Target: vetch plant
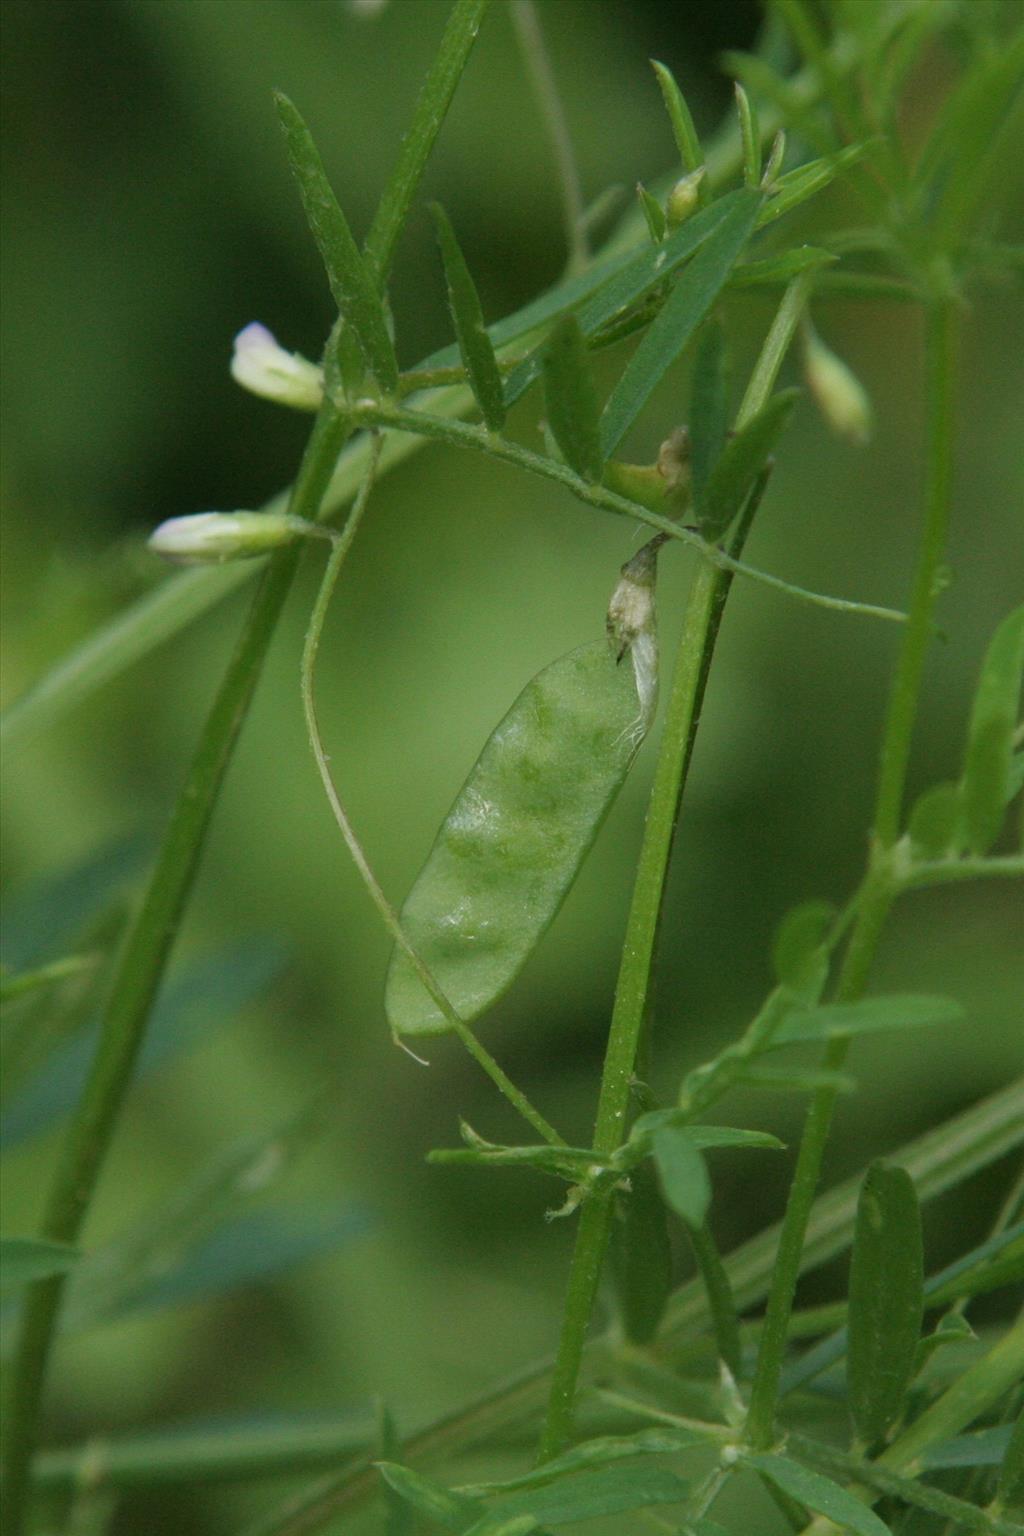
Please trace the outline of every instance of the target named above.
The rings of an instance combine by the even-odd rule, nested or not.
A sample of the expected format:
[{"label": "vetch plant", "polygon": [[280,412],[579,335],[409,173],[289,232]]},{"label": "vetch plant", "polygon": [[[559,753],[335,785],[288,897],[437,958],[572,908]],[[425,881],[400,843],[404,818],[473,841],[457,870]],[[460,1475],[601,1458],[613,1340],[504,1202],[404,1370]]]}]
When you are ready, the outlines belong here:
[{"label": "vetch plant", "polygon": [[[259,566],[257,587],[148,882],[109,974],[95,1050],[76,1089],[36,1237],[4,1240],[4,1279],[19,1296],[5,1415],[2,1498],[8,1536],[39,1528],[37,1496],[266,1470],[325,1474],[262,1515],[244,1536],[354,1529],[517,1536],[569,1526],[714,1535],[739,1529],[724,1490],[759,1488],[771,1529],[901,1536],[1022,1531],[1024,1319],[1009,1306],[972,1326],[966,1315],[980,1295],[1007,1293],[1024,1278],[1024,1190],[1019,1174],[988,1237],[942,1270],[930,1265],[920,1205],[1024,1144],[1024,1083],[1018,1082],[823,1193],[822,1162],[854,1039],[891,1030],[912,1062],[916,1033],[964,1017],[955,998],[876,988],[871,975],[880,939],[897,902],[926,887],[1024,876],[1024,852],[1009,811],[1023,784],[1024,607],[993,618],[956,779],[908,801],[908,762],[944,587],[953,491],[959,340],[974,289],[1020,260],[988,236],[986,192],[1024,69],[1024,33],[1012,12],[973,1],[811,5],[774,0],[764,48],[729,58],[736,103],[720,135],[705,144],[671,70],[654,65],[679,160],[594,253],[554,82],[529,0],[511,1],[564,172],[568,275],[520,312],[490,325],[450,217],[431,206],[455,344],[407,369],[387,298],[395,248],[489,3],[457,0],[364,242],[339,205],[299,105],[275,93],[285,150],[338,315],[317,365],[285,350],[260,323],[239,333],[231,372],[245,389],[316,416],[286,505],[170,518],[151,535],[155,553],[205,569],[178,576],[55,669],[8,716],[12,735],[41,727]],[[51,1452],[39,1445],[41,1401],[57,1329],[138,1306],[146,1266],[173,1230],[207,1240],[203,1211],[232,1215],[311,1127],[292,1123],[230,1152],[167,1218],[127,1234],[97,1266],[82,1231],[145,1039],[221,786],[306,539],[331,546],[301,657],[301,693],[313,756],[342,837],[393,944],[380,1011],[398,1044],[452,1032],[536,1136],[521,1143],[493,1142],[462,1121],[462,1146],[433,1150],[433,1164],[540,1172],[563,1186],[551,1214],[576,1225],[560,1328],[548,1359],[443,1420],[400,1438],[387,1411],[304,1433],[301,1423],[241,1439],[219,1431]],[[497,720],[400,907],[379,882],[337,785],[316,714],[315,670],[327,612],[353,543],[397,460],[434,441],[500,462],[646,534],[586,636],[493,709]],[[774,985],[746,1029],[659,1099],[650,1085],[661,1025],[653,989],[668,874],[721,622],[738,578],[851,621],[899,626],[863,879],[839,906],[811,898],[784,917],[772,955]],[[922,309],[926,458],[917,564],[904,612],[808,590],[749,562],[744,554],[800,391],[778,386],[793,349],[828,426],[859,445],[869,438],[872,408],[853,372],[821,339],[811,317],[831,295]],[[482,1042],[490,1011],[538,949],[647,736],[657,752],[587,1145],[565,1138]],[[733,1252],[720,1251],[713,1220],[716,1152],[783,1153],[774,1133],[709,1120],[728,1091],[743,1085],[803,1095],[809,1103],[781,1221]],[[962,61],[919,146],[904,142],[899,91],[938,34],[947,35]],[[655,570],[679,544],[697,557],[674,657],[658,659]],[[736,407],[729,363],[730,296],[755,289],[776,301]],[[852,189],[862,221],[804,244],[791,216],[836,180]],[[849,1287],[841,1301],[796,1307],[800,1275],[850,1250]],[[667,421],[653,407],[682,357],[689,365],[689,395]],[[653,463],[630,463],[620,451],[638,421],[661,447]],[[12,1001],[53,986],[53,966],[4,978]],[[486,1433],[495,1475],[467,1480],[462,1460]],[[674,1290],[673,1228],[691,1248],[696,1278]],[[621,344],[613,384],[597,384],[596,355]],[[14,1034],[27,1083],[48,1070]],[[611,1326],[595,1320],[604,1281],[616,1295]],[[309,1233],[290,1230],[281,1252],[309,1252]]]}]

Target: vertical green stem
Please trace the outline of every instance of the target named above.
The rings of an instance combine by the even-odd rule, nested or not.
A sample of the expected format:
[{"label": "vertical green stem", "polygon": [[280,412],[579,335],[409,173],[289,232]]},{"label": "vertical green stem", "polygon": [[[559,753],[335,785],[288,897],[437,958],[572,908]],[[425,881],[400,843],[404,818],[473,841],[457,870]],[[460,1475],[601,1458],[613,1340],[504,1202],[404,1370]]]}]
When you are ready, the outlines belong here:
[{"label": "vertical green stem", "polygon": [[957,324],[956,301],[948,298],[934,303],[927,317],[926,350],[928,417],[928,449],[924,536],[890,699],[883,740],[874,834],[883,848],[891,847],[899,835],[904,787],[926,656],[932,633],[936,601],[941,592],[943,563],[945,559],[952,485]]},{"label": "vertical green stem", "polygon": [[[907,768],[925,658],[932,627],[946,545],[952,477],[956,315],[952,299],[937,299],[927,317],[926,350],[928,417],[924,530],[908,620],[895,673],[884,735],[874,821],[873,853],[836,991],[837,1001],[853,1001],[864,992],[879,937],[897,891],[889,854],[899,835]],[[778,1388],[808,1217],[815,1195],[837,1096],[835,1089],[822,1089],[815,1094],[809,1109],[785,1213],[752,1388],[746,1435],[756,1448],[772,1444]],[[842,1067],[849,1043],[836,1039],[827,1048],[823,1065],[833,1071]]]},{"label": "vertical green stem", "polygon": [[[209,714],[144,897],[121,950],[102,1021],[99,1042],[86,1086],[69,1126],[45,1206],[40,1235],[52,1241],[75,1242],[87,1214],[128,1088],[147,1022],[194,879],[212,812],[299,558],[297,547],[283,550],[264,572],[235,651]],[[36,1440],[40,1400],[65,1278],[57,1277],[31,1287],[26,1302],[16,1354],[9,1372],[0,1498],[5,1536],[21,1536],[25,1522],[29,1467]],[[292,495],[291,513],[313,520],[348,429],[346,421],[325,409],[318,418]]]},{"label": "vertical green stem", "polygon": [[512,0],[511,15],[532,85],[545,122],[558,173],[568,251],[568,275],[582,270],[589,260],[590,254],[584,220],[584,204],[580,179],[567,122],[537,13],[533,0]]},{"label": "vertical green stem", "polygon": [[700,1228],[687,1228],[687,1232],[705,1289],[719,1358],[727,1366],[734,1376],[738,1376],[741,1368],[741,1342],[739,1324],[731,1282],[710,1229],[706,1221]]},{"label": "vertical green stem", "polygon": [[[619,1147],[626,1124],[631,1081],[646,1005],[662,892],[674,835],[679,802],[689,761],[711,652],[721,614],[725,574],[704,561],[698,569],[690,595],[664,727],[626,933],[602,1079],[593,1145],[606,1154]],[[610,1197],[595,1194],[583,1205],[565,1304],[562,1333],[550,1391],[547,1419],[538,1455],[542,1461],[557,1455],[569,1438],[580,1361],[609,1238],[612,1207]]]},{"label": "vertical green stem", "polygon": [[[698,569],[689,597],[654,778],[622,954],[597,1111],[593,1146],[604,1153],[617,1149],[626,1130],[631,1080],[644,1025],[666,876],[701,707],[732,573],[706,561]],[[610,1234],[611,1192],[593,1194],[582,1209],[568,1285],[560,1341],[550,1391],[547,1414],[538,1454],[541,1461],[557,1456],[571,1433],[574,1399],[584,1345]],[[806,276],[793,281],[780,303],[738,413],[737,428],[744,426],[766,403],[799,320],[808,291]],[[748,499],[729,553],[738,560],[766,482],[764,474]]]}]

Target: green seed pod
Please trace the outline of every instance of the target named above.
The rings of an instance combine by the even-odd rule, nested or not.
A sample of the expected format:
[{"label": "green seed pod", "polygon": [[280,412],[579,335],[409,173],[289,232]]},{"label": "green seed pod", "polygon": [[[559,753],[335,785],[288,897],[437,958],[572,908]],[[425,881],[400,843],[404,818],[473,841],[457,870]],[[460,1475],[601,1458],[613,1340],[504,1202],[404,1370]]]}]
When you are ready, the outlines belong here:
[{"label": "green seed pod", "polygon": [[[590,643],[553,662],[530,682],[489,739],[447,817],[400,915],[404,933],[458,1014],[468,1023],[486,1010],[512,983],[559,909],[626,776],[653,713],[656,663],[652,603],[648,602],[648,628],[632,643],[630,659],[619,665],[605,642]],[[403,951],[396,948],[391,957],[384,1004],[391,1029],[401,1035],[444,1033],[448,1024]]]}]

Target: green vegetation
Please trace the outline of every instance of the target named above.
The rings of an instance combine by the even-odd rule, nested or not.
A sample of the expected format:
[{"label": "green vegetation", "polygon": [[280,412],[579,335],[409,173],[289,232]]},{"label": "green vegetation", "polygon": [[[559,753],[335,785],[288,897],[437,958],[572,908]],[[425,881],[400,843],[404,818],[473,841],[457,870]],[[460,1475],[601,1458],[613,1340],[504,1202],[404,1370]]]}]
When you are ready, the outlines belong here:
[{"label": "green vegetation", "polygon": [[[320,362],[282,348],[260,322],[238,332],[232,371],[271,422],[277,403],[312,416],[305,442],[268,430],[268,475],[291,445],[295,481],[258,511],[191,514],[182,479],[144,556],[137,529],[114,558],[94,532],[73,578],[39,560],[25,446],[16,442],[9,584],[18,689],[3,722],[16,873],[3,930],[5,1400],[1,1491],[5,1536],[141,1531],[496,1536],[625,1530],[934,1536],[1022,1532],[1024,1193],[1020,951],[1012,933],[1024,863],[1019,497],[1008,494],[1006,426],[1019,393],[1020,249],[1009,241],[1024,32],[1014,8],[981,0],[771,0],[751,50],[726,55],[735,95],[693,82],[657,62],[644,127],[670,160],[623,212],[600,122],[623,62],[604,8],[520,0],[339,7],[125,1],[95,25],[144,35],[159,75],[232,136],[243,84],[275,115],[322,274]],[[372,161],[375,203],[351,167],[389,101],[391,47],[424,78],[390,168]],[[241,135],[223,161],[262,219],[288,217],[263,185],[274,158]],[[519,123],[536,108],[562,225],[523,177]],[[352,99],[344,142],[333,143],[335,68],[304,92],[345,36]],[[97,412],[119,420],[132,393],[163,390],[160,351]],[[74,460],[74,416],[31,401],[26,415]],[[537,280],[495,303],[496,268],[521,249]],[[487,274],[476,219],[493,192],[502,258]],[[32,83],[35,14],[19,6],[14,68]],[[465,197],[445,156],[458,132],[480,186]],[[14,141],[33,186],[27,92],[16,100]],[[25,231],[10,239],[20,282],[39,295]],[[75,636],[44,629],[64,580]],[[144,781],[161,807],[142,836],[131,803]],[[237,455],[231,501],[264,501]],[[88,371],[70,314],[58,357]],[[535,1175],[563,1186],[545,1224]],[[241,66],[233,28],[244,10],[253,44]],[[197,568],[158,578],[158,553]],[[86,520],[54,519],[72,549]],[[110,473],[130,446],[110,432]]]}]

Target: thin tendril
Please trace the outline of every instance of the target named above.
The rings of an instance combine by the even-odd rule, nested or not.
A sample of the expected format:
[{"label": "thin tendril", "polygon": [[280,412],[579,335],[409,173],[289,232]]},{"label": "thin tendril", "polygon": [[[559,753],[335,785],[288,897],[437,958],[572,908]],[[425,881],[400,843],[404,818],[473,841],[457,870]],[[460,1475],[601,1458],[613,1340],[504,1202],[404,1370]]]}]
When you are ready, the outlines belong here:
[{"label": "thin tendril", "polygon": [[301,663],[301,690],[309,741],[327,799],[352,859],[364,885],[393,940],[404,953],[454,1033],[517,1111],[551,1145],[565,1145],[564,1141],[507,1076],[460,1017],[408,939],[393,908],[373,872],[334,784],[316,713],[314,686],[315,666],[326,615],[342,567],[369,500],[380,452],[381,436],[376,434],[369,464],[343,531],[331,536],[333,545],[307,631]]}]

